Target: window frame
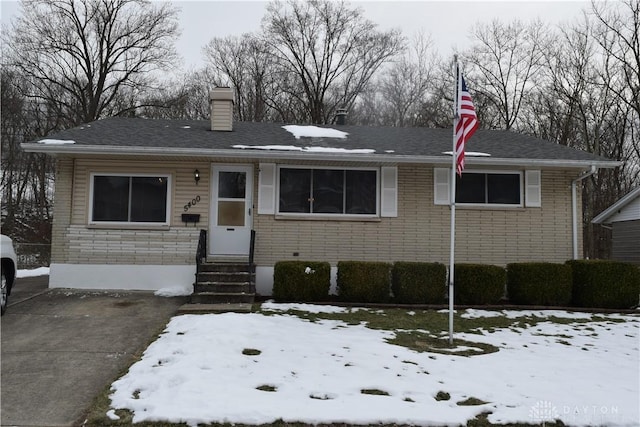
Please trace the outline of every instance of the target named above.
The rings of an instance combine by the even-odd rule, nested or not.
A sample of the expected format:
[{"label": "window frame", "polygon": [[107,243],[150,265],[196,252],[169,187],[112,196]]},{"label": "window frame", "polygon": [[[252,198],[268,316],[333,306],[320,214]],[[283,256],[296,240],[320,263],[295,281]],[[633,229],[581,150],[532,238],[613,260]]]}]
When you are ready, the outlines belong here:
[{"label": "window frame", "polygon": [[[88,224],[92,226],[118,226],[123,228],[138,227],[163,227],[170,226],[172,213],[171,211],[172,201],[172,174],[168,173],[137,173],[115,172],[91,172],[89,178],[89,188]],[[167,180],[166,191],[165,220],[161,222],[138,222],[129,220],[125,221],[96,221],[93,219],[94,215],[94,185],[96,176],[119,177],[136,178],[140,177],[145,178],[163,178]],[[131,195],[129,201],[131,200]]]},{"label": "window frame", "polygon": [[[275,214],[279,217],[317,219],[315,218],[328,219],[368,219],[381,217],[381,171],[379,167],[353,167],[331,166],[316,166],[288,164],[276,165],[276,174],[275,181],[276,185],[275,204]],[[280,211],[281,173],[281,169],[329,170],[337,170],[345,172],[350,170],[361,171],[370,171],[376,173],[375,182],[376,186],[375,193],[376,198],[375,203],[376,212],[371,214],[324,213],[320,213],[284,212]],[[343,203],[346,203],[346,193],[343,196]],[[311,191],[313,187],[313,181],[312,179],[310,190]],[[346,185],[342,190],[346,192]]]},{"label": "window frame", "polygon": [[[520,200],[518,204],[496,203],[488,203],[488,187],[485,188],[485,203],[469,203],[459,202],[456,198],[456,206],[471,207],[480,207],[511,208],[521,208],[525,207],[524,171],[516,170],[473,170],[467,170],[462,172],[463,176],[466,174],[480,174],[485,175],[485,183],[487,182],[486,177],[488,175],[517,175],[519,178],[519,198]],[[456,182],[456,192],[458,187]],[[458,179],[456,174],[456,180]]]}]

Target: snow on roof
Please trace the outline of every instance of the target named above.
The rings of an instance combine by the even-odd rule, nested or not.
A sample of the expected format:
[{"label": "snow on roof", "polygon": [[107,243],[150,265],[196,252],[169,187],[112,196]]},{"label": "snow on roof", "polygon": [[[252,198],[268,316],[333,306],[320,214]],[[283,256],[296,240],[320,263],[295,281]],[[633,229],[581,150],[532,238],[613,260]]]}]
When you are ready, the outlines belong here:
[{"label": "snow on roof", "polygon": [[71,144],[75,144],[75,140],[69,140],[49,139],[42,139],[44,140],[40,140],[37,142],[41,144],[52,145],[58,145]]},{"label": "snow on roof", "polygon": [[238,145],[233,145],[232,148],[239,149],[273,150],[286,151],[299,151],[303,152],[326,153],[340,153],[363,154],[368,154],[375,153],[375,150],[371,149],[347,149],[343,148],[321,147],[301,147],[289,145],[268,145],[260,146]]},{"label": "snow on roof", "polygon": [[343,139],[347,137],[348,133],[334,129],[330,128],[322,128],[314,126],[286,125],[281,127],[293,134],[296,139],[300,139],[301,137],[324,138],[341,138]]},{"label": "snow on roof", "polygon": [[[482,152],[465,151],[465,156],[472,157],[491,157],[491,154]],[[446,152],[442,152],[442,154],[448,155],[452,155],[454,153],[451,151],[444,151]]]}]

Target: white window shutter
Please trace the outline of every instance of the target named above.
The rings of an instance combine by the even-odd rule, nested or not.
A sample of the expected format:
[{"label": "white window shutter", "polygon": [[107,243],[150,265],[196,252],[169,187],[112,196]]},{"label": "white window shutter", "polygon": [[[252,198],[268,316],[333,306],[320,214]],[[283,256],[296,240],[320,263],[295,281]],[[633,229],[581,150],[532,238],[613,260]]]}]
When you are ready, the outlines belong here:
[{"label": "white window shutter", "polygon": [[525,173],[525,206],[530,207],[541,207],[541,170],[526,170]]},{"label": "white window shutter", "polygon": [[276,165],[273,163],[260,163],[259,166],[258,205],[258,214],[275,214]]},{"label": "white window shutter", "polygon": [[381,217],[397,217],[397,167],[381,167]]},{"label": "white window shutter", "polygon": [[451,174],[451,169],[447,168],[434,168],[434,205],[450,205],[450,193],[451,192],[449,183]]}]

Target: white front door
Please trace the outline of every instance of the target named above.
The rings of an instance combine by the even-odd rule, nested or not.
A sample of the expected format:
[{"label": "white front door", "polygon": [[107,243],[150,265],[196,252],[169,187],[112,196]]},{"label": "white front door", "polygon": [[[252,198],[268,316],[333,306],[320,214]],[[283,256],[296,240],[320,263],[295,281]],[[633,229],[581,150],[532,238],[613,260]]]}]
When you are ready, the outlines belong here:
[{"label": "white front door", "polygon": [[243,256],[249,254],[251,230],[252,226],[252,201],[253,165],[212,165],[211,184],[211,207],[209,236],[209,255],[216,256]]}]

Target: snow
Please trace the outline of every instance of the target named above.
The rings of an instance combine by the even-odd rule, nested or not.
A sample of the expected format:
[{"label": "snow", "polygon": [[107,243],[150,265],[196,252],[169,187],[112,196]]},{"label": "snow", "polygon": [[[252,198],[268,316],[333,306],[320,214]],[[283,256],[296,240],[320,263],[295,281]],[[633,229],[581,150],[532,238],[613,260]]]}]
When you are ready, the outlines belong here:
[{"label": "snow", "polygon": [[272,301],[268,301],[262,304],[261,309],[264,311],[277,311],[281,312],[292,311],[296,311],[307,312],[316,314],[321,313],[344,313],[349,312],[347,308],[325,305],[321,305],[297,303],[275,303]]},{"label": "snow", "polygon": [[301,147],[289,145],[266,145],[262,146],[238,145],[233,145],[232,148],[241,149],[275,150],[284,151],[297,151],[304,152],[327,153],[340,153],[363,154],[370,154],[376,151],[372,149],[347,149],[343,148],[321,147]]},{"label": "snow", "polygon": [[322,128],[315,126],[289,125],[285,125],[287,126],[282,126],[284,129],[293,134],[296,139],[300,139],[301,137],[322,138],[341,138],[343,139],[347,137],[348,133],[331,128]]},{"label": "snow", "polygon": [[109,410],[106,414],[108,418],[115,421],[115,420],[119,420],[120,418],[115,412],[115,410]]},{"label": "snow", "polygon": [[342,148],[320,147],[305,147],[304,151],[320,153],[341,153],[364,154],[370,154],[376,151],[373,149],[346,149]]},{"label": "snow", "polygon": [[[465,152],[465,156],[472,157],[490,157],[491,155],[492,154],[480,152],[466,151]],[[453,155],[453,152],[451,151],[446,151],[441,154],[449,155]]]},{"label": "snow", "polygon": [[[130,409],[134,422],[151,421],[184,422],[191,426],[201,423],[271,423],[281,418],[285,422],[366,424],[391,423],[422,425],[459,425],[483,412],[489,412],[489,421],[495,423],[540,423],[558,418],[568,425],[637,426],[639,418],[638,395],[640,316],[619,314],[615,323],[609,315],[595,315],[589,323],[583,320],[562,324],[545,321],[527,327],[525,321],[509,328],[456,334],[456,338],[467,340],[470,345],[453,348],[450,354],[421,353],[386,342],[395,335],[392,331],[368,329],[364,324],[350,324],[337,320],[304,320],[291,314],[288,310],[332,312],[341,313],[352,309],[301,304],[278,304],[269,302],[262,305],[269,313],[197,315],[183,315],[172,318],[163,334],[147,348],[141,360],[133,365],[128,373],[112,384],[111,409]],[[468,357],[454,353],[475,348],[473,342],[491,344],[499,348],[498,352]],[[478,406],[460,406],[456,404],[471,397],[489,402]],[[468,316],[492,316],[497,312],[463,311]],[[439,391],[450,393],[451,400],[434,400]],[[364,389],[379,389],[389,395],[363,394]],[[561,318],[578,319],[577,314],[555,311]],[[242,354],[245,349],[257,349],[259,353]]]},{"label": "snow", "polygon": [[50,270],[49,267],[40,267],[38,268],[29,270],[25,269],[18,269],[16,277],[19,278],[35,277],[38,276],[49,275]]},{"label": "snow", "polygon": [[178,286],[169,287],[160,289],[154,292],[154,295],[164,297],[168,297],[185,296],[193,294],[193,289],[192,285],[188,285],[182,286],[176,285]]},{"label": "snow", "polygon": [[75,140],[69,140],[49,139],[43,139],[37,142],[41,144],[52,145],[58,145],[71,144],[75,144]]}]

